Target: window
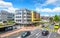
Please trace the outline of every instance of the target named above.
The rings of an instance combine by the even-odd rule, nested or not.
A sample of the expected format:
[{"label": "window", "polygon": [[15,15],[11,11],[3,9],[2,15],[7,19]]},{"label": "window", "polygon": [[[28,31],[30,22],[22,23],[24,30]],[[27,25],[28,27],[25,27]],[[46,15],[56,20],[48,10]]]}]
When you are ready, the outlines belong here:
[{"label": "window", "polygon": [[2,21],[1,18],[0,21]]},{"label": "window", "polygon": [[23,12],[18,12],[15,14],[21,14]]},{"label": "window", "polygon": [[27,16],[27,18],[31,18],[31,16]]},{"label": "window", "polygon": [[20,20],[15,20],[18,21],[22,21]]},{"label": "window", "polygon": [[26,13],[29,15],[31,15],[31,13]]},{"label": "window", "polygon": [[27,13],[22,13],[25,14]]},{"label": "window", "polygon": [[21,18],[21,16],[16,16],[16,18]]},{"label": "window", "polygon": [[31,21],[29,18],[27,21]]}]

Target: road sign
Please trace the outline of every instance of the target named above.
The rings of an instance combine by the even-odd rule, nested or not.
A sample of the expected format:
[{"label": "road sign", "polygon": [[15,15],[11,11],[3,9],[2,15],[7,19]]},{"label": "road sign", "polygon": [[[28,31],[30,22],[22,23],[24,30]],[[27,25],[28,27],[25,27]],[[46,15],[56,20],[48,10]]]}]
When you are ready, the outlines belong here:
[{"label": "road sign", "polygon": [[59,35],[60,33],[60,27],[57,32]]}]

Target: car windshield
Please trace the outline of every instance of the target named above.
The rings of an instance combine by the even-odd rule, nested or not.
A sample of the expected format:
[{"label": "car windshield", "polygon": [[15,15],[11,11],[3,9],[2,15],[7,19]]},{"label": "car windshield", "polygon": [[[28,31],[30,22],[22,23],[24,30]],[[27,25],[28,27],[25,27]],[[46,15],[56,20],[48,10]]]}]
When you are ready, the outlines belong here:
[{"label": "car windshield", "polygon": [[59,25],[54,25],[57,26]]}]

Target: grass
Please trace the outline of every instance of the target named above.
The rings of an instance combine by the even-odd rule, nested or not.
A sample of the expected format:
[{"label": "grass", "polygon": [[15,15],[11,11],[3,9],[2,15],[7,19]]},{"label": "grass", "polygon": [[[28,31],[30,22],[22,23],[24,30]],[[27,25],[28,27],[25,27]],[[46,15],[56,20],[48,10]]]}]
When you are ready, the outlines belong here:
[{"label": "grass", "polygon": [[0,24],[0,28],[4,27],[4,26],[1,22]]},{"label": "grass", "polygon": [[2,23],[4,24],[0,23],[0,28],[2,28],[6,26],[11,26],[16,22],[12,21],[7,21],[7,23]]}]

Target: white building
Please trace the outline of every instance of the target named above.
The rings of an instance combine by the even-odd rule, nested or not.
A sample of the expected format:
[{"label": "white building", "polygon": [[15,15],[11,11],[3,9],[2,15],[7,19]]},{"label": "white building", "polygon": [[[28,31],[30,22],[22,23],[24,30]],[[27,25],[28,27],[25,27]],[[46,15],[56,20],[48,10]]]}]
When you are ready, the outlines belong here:
[{"label": "white building", "polygon": [[11,13],[8,12],[4,10],[0,10],[0,23],[4,23],[2,22],[6,21],[10,19],[14,19],[14,18]]},{"label": "white building", "polygon": [[31,22],[31,11],[26,9],[19,9],[14,12],[16,12],[15,15],[15,22],[19,24],[30,24]]}]

